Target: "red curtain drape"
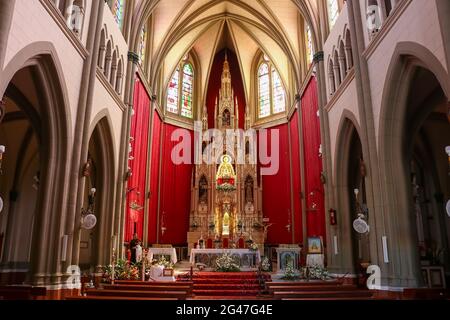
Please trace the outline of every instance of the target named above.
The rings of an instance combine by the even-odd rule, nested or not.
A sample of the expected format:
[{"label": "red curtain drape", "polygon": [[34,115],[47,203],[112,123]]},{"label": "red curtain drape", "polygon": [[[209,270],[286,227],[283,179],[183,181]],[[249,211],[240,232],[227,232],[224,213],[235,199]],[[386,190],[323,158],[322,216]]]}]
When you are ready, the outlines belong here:
[{"label": "red curtain drape", "polygon": [[148,231],[148,242],[151,244],[157,242],[157,225],[158,203],[159,182],[160,182],[159,176],[159,172],[161,155],[161,139],[162,121],[158,113],[154,109],[152,135],[151,152],[150,183],[149,208]]},{"label": "red curtain drape", "polygon": [[290,140],[291,150],[292,172],[293,199],[294,217],[294,243],[303,243],[302,216],[301,189],[301,179],[300,156],[299,131],[299,116],[297,111],[295,111],[291,118],[289,125],[290,127]]},{"label": "red curtain drape", "polygon": [[306,188],[305,192],[307,212],[307,232],[308,236],[322,236],[325,242],[325,224],[324,191],[323,185],[321,181],[322,165],[322,159],[319,154],[319,150],[321,145],[320,128],[320,120],[318,116],[318,107],[317,84],[316,79],[312,77],[302,97],[302,120],[304,147],[305,167],[305,180]]},{"label": "red curtain drape", "polygon": [[[159,235],[160,239],[160,243],[179,245],[184,245],[187,241],[187,233],[189,229],[189,221],[191,194],[192,175],[193,165],[192,166],[193,158],[190,164],[174,164],[170,157],[173,149],[180,141],[171,141],[172,132],[180,128],[167,124],[163,124],[163,157],[161,177],[161,195],[160,222]],[[190,140],[191,148],[193,148],[193,131],[186,130],[190,136]],[[162,235],[162,227],[167,228]]]},{"label": "red curtain drape", "polygon": [[243,83],[240,71],[238,60],[234,52],[224,49],[216,54],[212,66],[209,80],[206,100],[206,104],[208,112],[208,122],[209,128],[215,128],[215,102],[218,97],[221,84],[221,76],[225,59],[225,51],[227,54],[227,58],[229,62],[233,88],[235,97],[238,99],[239,115],[239,128],[244,128],[246,102]]},{"label": "red curtain drape", "polygon": [[[292,228],[288,229],[286,226],[292,223],[291,218],[291,199],[290,176],[289,143],[288,125],[284,124],[268,129],[268,154],[271,155],[272,149],[271,137],[274,130],[279,130],[279,141],[275,142],[279,144],[279,171],[274,175],[262,175],[263,196],[262,203],[264,217],[269,219],[269,223],[273,224],[268,230],[267,244],[285,244],[292,243]],[[260,149],[262,143],[260,133],[257,141]],[[260,167],[265,167],[262,163]]]},{"label": "red curtain drape", "polygon": [[[134,93],[134,114],[132,118],[130,135],[132,138],[129,165],[131,172],[131,176],[128,181],[127,199],[126,208],[126,218],[125,241],[130,241],[135,231],[142,240],[143,232],[144,209],[146,177],[148,146],[149,117],[151,104],[150,99],[140,79],[138,77],[135,82]],[[131,207],[141,207],[141,210],[132,209]]]}]

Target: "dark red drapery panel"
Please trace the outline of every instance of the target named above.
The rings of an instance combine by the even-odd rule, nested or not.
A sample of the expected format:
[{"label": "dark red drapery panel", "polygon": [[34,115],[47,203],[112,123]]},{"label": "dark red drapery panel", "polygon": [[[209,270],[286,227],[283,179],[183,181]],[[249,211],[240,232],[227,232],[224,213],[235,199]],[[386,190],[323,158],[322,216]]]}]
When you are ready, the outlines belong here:
[{"label": "dark red drapery panel", "polygon": [[[268,129],[268,153],[270,156],[272,148],[271,143],[271,138],[273,130],[279,130],[279,149],[280,153],[279,158],[279,169],[277,174],[273,175],[262,175],[263,197],[262,201],[263,211],[264,218],[269,218],[269,223],[274,224],[268,228],[267,244],[285,244],[292,243],[292,227],[288,231],[287,225],[292,223],[290,216],[291,214],[291,198],[290,175],[289,145],[287,142],[289,141],[288,124],[284,124]],[[261,148],[261,136],[259,133],[258,142],[259,148]]]},{"label": "dark red drapery panel", "polygon": [[225,60],[225,50],[227,53],[227,58],[229,62],[231,75],[232,86],[234,90],[234,95],[238,98],[239,116],[239,128],[244,128],[245,118],[245,108],[246,104],[244,88],[239,66],[238,60],[234,52],[225,49],[216,54],[212,66],[207,91],[206,104],[208,112],[208,122],[209,128],[215,128],[215,122],[214,114],[215,110],[215,101],[218,96],[221,85],[221,77],[223,68],[223,64]]},{"label": "dark red drapery panel", "polygon": [[146,174],[148,147],[149,118],[151,103],[145,88],[138,77],[135,82],[134,95],[134,114],[131,121],[131,127],[130,136],[133,138],[131,142],[131,149],[129,165],[132,174],[128,181],[127,199],[126,208],[125,241],[131,240],[134,232],[137,232],[139,238],[142,239],[143,233],[144,210],[136,210],[131,208],[132,204],[144,208],[145,199]]},{"label": "dark red drapery panel", "polygon": [[301,179],[300,156],[299,133],[299,124],[298,113],[299,112],[295,111],[291,118],[290,123],[290,140],[291,150],[292,172],[293,199],[294,217],[294,243],[303,243],[302,216],[301,189]]},{"label": "dark red drapery panel", "polygon": [[[172,149],[180,142],[171,140],[172,133],[179,128],[169,124],[163,124],[163,154],[161,178],[161,200],[159,237],[159,242],[169,244],[182,245],[187,242],[187,233],[189,229],[189,221],[191,194],[192,170],[194,165],[190,164],[174,164],[171,158]],[[190,133],[191,147],[193,149],[193,131],[185,130]],[[166,228],[163,236],[162,232],[162,227]]]},{"label": "dark red drapery panel", "polygon": [[301,101],[302,111],[302,120],[304,147],[305,167],[305,180],[306,188],[305,192],[307,212],[307,230],[308,236],[322,236],[325,242],[325,219],[324,196],[324,189],[321,181],[322,165],[322,159],[319,154],[321,142],[320,131],[320,120],[318,116],[318,107],[317,84],[316,80],[313,76],[304,93]]},{"label": "dark red drapery panel", "polygon": [[148,242],[151,244],[157,242],[157,224],[158,204],[159,178],[159,174],[161,150],[160,151],[161,143],[161,139],[162,121],[158,113],[154,110],[152,134],[151,154],[150,177],[150,187],[149,208],[148,231]]}]

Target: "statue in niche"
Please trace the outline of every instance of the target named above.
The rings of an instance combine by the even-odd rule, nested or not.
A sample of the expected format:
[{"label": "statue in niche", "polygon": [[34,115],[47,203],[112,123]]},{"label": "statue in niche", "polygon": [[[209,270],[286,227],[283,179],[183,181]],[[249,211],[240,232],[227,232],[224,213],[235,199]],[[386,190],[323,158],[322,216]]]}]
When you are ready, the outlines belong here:
[{"label": "statue in niche", "polygon": [[253,179],[249,176],[248,176],[245,182],[245,199],[246,203],[253,203]]},{"label": "statue in niche", "polygon": [[208,199],[208,184],[207,180],[205,176],[202,176],[199,182],[199,202],[202,203],[207,203]]},{"label": "statue in niche", "polygon": [[230,113],[228,109],[226,109],[223,113],[223,114],[222,120],[223,126],[230,126],[231,124],[231,117]]}]

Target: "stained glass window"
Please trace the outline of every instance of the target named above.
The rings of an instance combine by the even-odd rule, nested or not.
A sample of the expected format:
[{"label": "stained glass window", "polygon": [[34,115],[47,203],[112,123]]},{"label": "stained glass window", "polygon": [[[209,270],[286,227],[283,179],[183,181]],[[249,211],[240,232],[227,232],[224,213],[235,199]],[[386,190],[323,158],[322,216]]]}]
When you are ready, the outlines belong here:
[{"label": "stained glass window", "polygon": [[124,4],[124,0],[112,0],[110,7],[113,14],[115,20],[121,29],[122,27],[123,18]]},{"label": "stained glass window", "polygon": [[179,68],[177,68],[173,75],[168,87],[167,100],[167,111],[174,113],[178,113],[179,90]]},{"label": "stained glass window", "polygon": [[141,34],[139,46],[139,63],[141,64],[145,61],[146,47],[147,33],[147,29],[145,25],[141,32]]},{"label": "stained glass window", "polygon": [[329,19],[330,29],[333,27],[337,20],[339,15],[339,9],[338,0],[328,0],[328,11]]},{"label": "stained glass window", "polygon": [[185,117],[192,118],[193,116],[192,108],[193,104],[193,77],[194,75],[192,66],[189,63],[184,65],[183,69],[182,92],[181,111],[181,115]]},{"label": "stained glass window", "polygon": [[269,66],[267,63],[263,63],[260,67],[258,73],[258,83],[259,91],[258,89],[259,97],[259,118],[265,117],[270,115],[271,104],[270,101],[270,83]]},{"label": "stained glass window", "polygon": [[286,108],[286,98],[285,93],[281,79],[276,69],[272,67],[272,77],[273,99],[273,112],[274,114],[282,112],[284,112]]},{"label": "stained glass window", "polygon": [[286,109],[286,93],[280,76],[278,72],[271,62],[266,60],[263,56],[263,61],[258,70],[258,101],[259,105],[258,117],[261,118],[267,117],[273,114],[284,112]]},{"label": "stained glass window", "polygon": [[312,38],[312,34],[310,26],[307,23],[305,27],[306,44],[307,56],[307,60],[308,64],[311,64],[313,61],[314,54],[314,50]]}]

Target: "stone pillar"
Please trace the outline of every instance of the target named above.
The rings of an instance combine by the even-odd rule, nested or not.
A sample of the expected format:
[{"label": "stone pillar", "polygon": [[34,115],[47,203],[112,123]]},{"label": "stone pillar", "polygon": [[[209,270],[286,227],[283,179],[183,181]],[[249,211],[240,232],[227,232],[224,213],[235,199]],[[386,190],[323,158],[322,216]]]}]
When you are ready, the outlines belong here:
[{"label": "stone pillar", "polygon": [[341,76],[341,80],[342,82],[345,78],[347,73],[348,68],[346,64],[346,60],[345,55],[343,56],[340,55],[339,58],[339,64]]},{"label": "stone pillar", "polygon": [[337,91],[341,83],[340,71],[340,67],[339,64],[335,62],[333,63],[334,81],[335,87],[335,91]]},{"label": "stone pillar", "polygon": [[351,46],[347,45],[343,48],[345,48],[345,56],[347,63],[347,71],[349,71],[353,66],[353,61],[352,50]]},{"label": "stone pillar", "polygon": [[117,71],[117,65],[116,63],[112,65],[111,70],[110,79],[110,83],[114,90],[115,90]]},{"label": "stone pillar", "polygon": [[3,68],[4,61],[11,25],[16,0],[9,0],[5,1],[0,1],[0,70],[4,69]]},{"label": "stone pillar", "polygon": [[105,61],[106,47],[105,45],[101,45],[99,51],[99,55],[97,64],[100,69],[104,72]]},{"label": "stone pillar", "polygon": [[111,68],[112,58],[110,55],[106,57],[104,71],[104,75],[108,80],[111,73]]}]

